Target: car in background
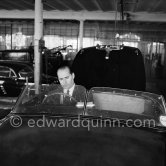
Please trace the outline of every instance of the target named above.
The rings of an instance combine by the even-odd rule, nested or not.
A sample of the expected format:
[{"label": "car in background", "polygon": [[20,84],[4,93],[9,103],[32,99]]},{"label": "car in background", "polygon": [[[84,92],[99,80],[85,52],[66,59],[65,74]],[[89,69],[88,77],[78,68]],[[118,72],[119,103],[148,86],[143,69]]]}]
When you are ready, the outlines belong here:
[{"label": "car in background", "polygon": [[[5,60],[1,60],[0,63],[0,96],[14,97],[18,97],[24,87],[26,82],[29,83],[33,83],[34,81],[34,69],[33,64],[26,62]],[[41,82],[44,84],[58,83],[56,82],[58,81],[56,77],[50,76],[44,74],[42,74],[41,78]]]},{"label": "car in background", "polygon": [[[56,72],[57,68],[63,61],[63,56],[61,52],[61,49],[48,49],[44,47],[41,52],[42,56],[42,65],[41,65],[43,73],[47,75],[55,76],[56,78]],[[35,47],[31,46],[30,47],[26,49],[14,50],[0,50],[0,60],[4,60],[19,61],[25,62],[29,63],[34,64],[34,48]]]},{"label": "car in background", "polygon": [[97,46],[85,48],[81,49],[77,54],[72,65],[73,70],[75,74],[75,80],[76,84],[82,85],[89,89],[93,87],[107,87],[127,89],[144,91],[146,88],[146,84],[145,69],[144,64],[143,57],[140,50],[137,48],[125,46],[100,45],[97,45]]},{"label": "car in background", "polygon": [[[33,83],[34,85],[34,71],[33,64],[28,62],[4,60],[0,60],[0,119],[5,116],[10,112],[12,108],[15,104],[19,96],[24,88],[25,88],[26,84]],[[58,81],[56,77],[51,76],[43,74],[42,73],[41,79],[41,83],[46,84],[58,83]]]}]

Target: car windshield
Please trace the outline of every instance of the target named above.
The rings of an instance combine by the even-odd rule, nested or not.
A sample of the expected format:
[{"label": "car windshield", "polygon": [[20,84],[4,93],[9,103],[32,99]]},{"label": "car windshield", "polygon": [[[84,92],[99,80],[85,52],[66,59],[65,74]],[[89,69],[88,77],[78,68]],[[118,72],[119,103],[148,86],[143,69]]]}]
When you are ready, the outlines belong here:
[{"label": "car windshield", "polygon": [[5,66],[0,66],[0,77],[8,77],[15,76],[16,75],[13,70]]},{"label": "car windshield", "polygon": [[53,115],[65,114],[66,115],[82,115],[87,117],[104,118],[113,118],[119,119],[124,121],[131,120],[137,120],[137,122],[141,122],[147,120],[151,120],[154,126],[161,126],[159,119],[160,115],[165,114],[165,102],[163,96],[155,94],[144,92],[139,91],[127,90],[112,88],[98,88],[96,87],[91,89],[88,93],[87,101],[85,101],[81,107],[78,107],[78,102],[72,97],[66,94],[54,91],[61,85],[55,84],[51,85],[44,85],[40,86],[39,94],[35,94],[35,85],[27,85],[17,102],[11,113],[28,114],[38,114],[45,113]]},{"label": "car windshield", "polygon": [[18,100],[13,111],[13,113],[33,114],[37,114],[46,113],[54,115],[57,114],[70,114],[77,115],[79,112],[79,114],[83,114],[83,112],[84,102],[83,105],[82,104],[81,109],[75,106],[78,104],[78,103],[76,99],[69,95],[64,93],[59,92],[55,91],[61,86],[58,84],[55,84],[51,85],[41,85],[39,88],[39,92],[40,93],[36,94],[34,85],[30,85],[26,86],[26,87]]}]

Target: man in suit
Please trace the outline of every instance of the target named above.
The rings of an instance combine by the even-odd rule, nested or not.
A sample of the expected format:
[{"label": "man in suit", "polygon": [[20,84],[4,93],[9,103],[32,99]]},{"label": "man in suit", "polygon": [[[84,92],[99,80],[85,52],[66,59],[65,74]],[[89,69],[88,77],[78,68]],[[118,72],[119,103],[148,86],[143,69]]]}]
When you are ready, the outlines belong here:
[{"label": "man in suit", "polygon": [[[60,83],[56,88],[52,88],[55,89],[51,91],[47,94],[52,98],[48,100],[55,100],[55,96],[52,94],[58,93],[62,93],[67,95],[65,96],[64,94],[60,102],[63,104],[64,102],[69,103],[70,101],[69,102],[70,95],[73,99],[74,97],[75,102],[85,102],[86,100],[86,90],[83,86],[77,85],[75,84],[74,80],[75,76],[71,69],[68,65],[62,65],[57,69],[57,73],[58,79]],[[67,97],[68,99],[67,101],[64,97]]]}]

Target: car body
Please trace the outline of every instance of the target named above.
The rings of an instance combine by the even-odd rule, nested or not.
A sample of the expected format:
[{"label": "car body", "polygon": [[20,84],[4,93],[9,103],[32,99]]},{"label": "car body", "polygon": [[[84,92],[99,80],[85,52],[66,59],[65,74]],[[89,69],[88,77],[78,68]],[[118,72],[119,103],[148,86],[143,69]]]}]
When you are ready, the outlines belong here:
[{"label": "car body", "polygon": [[[33,64],[26,62],[19,61],[1,60],[0,63],[0,96],[13,97],[18,97],[25,85],[25,83],[33,83],[34,81],[34,71]],[[47,76],[43,74],[41,80],[42,78],[42,83],[46,84],[47,83],[49,84],[57,81],[57,78],[55,77]]]},{"label": "car body", "polygon": [[125,165],[146,166],[164,166],[166,159],[166,127],[160,118],[166,116],[165,102],[162,96],[145,92],[121,89],[98,87],[92,88],[88,93],[88,97],[85,102],[85,107],[81,107],[71,98],[71,103],[65,104],[59,102],[61,97],[67,94],[56,93],[57,102],[53,103],[46,103],[44,102],[47,97],[48,92],[58,87],[54,86],[42,85],[40,94],[35,94],[34,87],[29,85],[24,90],[10,114],[4,118],[0,120],[0,155],[3,156],[1,160],[1,165],[22,165],[26,163],[28,165],[52,165],[56,163],[56,165],[84,165],[88,166],[92,165],[127,166]]},{"label": "car body", "polygon": [[[56,71],[58,66],[62,63],[63,59],[63,57],[61,51],[55,50],[50,50],[44,47],[43,51],[42,52],[42,71],[47,75],[56,76]],[[14,50],[0,50],[0,60],[5,60],[16,61],[22,61],[24,63],[29,63],[34,64],[34,50],[33,46],[30,46],[30,47],[26,49]]]},{"label": "car body", "polygon": [[[22,91],[25,87],[25,85],[30,83],[34,84],[34,71],[33,64],[28,62],[16,61],[4,60],[0,60],[0,106],[1,118],[2,118],[7,115],[15,104],[18,98]],[[44,85],[45,84],[57,83],[58,81],[56,77],[50,76],[44,74],[43,73],[41,77],[41,81]]]},{"label": "car body", "polygon": [[93,87],[107,87],[127,89],[144,91],[146,88],[146,84],[145,69],[144,64],[143,57],[140,50],[138,48],[125,46],[117,46],[101,45],[97,45],[99,46],[90,47],[81,49],[77,54],[74,60],[72,67],[75,74],[75,81],[76,83],[84,86],[88,89],[92,88]]}]

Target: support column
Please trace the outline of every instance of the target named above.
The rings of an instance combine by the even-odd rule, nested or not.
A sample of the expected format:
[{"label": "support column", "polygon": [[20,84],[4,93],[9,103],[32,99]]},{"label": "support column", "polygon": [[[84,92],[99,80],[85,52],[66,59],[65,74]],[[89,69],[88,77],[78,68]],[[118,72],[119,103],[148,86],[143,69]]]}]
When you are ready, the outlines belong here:
[{"label": "support column", "polygon": [[35,80],[34,78],[35,86],[35,93],[38,94],[39,94],[39,86],[41,82],[41,59],[42,61],[41,55],[41,51],[39,47],[39,42],[41,38],[42,40],[43,34],[43,7],[42,0],[35,0],[35,25],[34,29],[35,33],[34,40],[34,49],[35,65],[35,70],[34,74]]},{"label": "support column", "polygon": [[84,20],[80,20],[79,33],[79,49],[78,47],[79,50],[83,48],[83,38],[84,24]]},{"label": "support column", "polygon": [[166,44],[164,44],[164,58],[163,71],[163,78],[166,79]]}]

